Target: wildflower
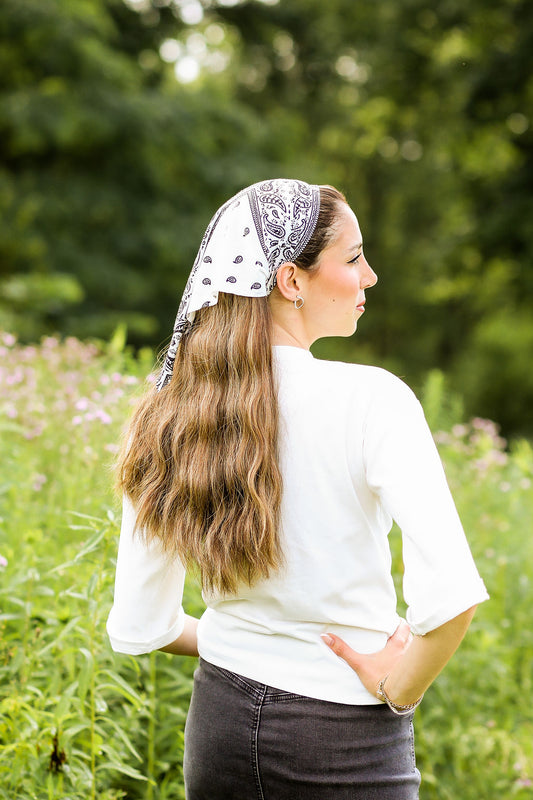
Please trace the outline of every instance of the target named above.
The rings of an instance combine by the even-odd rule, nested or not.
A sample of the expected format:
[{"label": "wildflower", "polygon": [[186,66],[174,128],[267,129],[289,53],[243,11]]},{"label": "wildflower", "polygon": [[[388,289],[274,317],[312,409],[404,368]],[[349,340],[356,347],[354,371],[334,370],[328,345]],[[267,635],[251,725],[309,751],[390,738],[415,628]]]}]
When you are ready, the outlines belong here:
[{"label": "wildflower", "polygon": [[32,487],[34,491],[40,491],[42,487],[47,481],[47,476],[41,473],[38,473],[33,476],[33,482]]},{"label": "wildflower", "polygon": [[0,555],[0,568],[4,568],[7,567],[8,563],[7,559],[4,556]]},{"label": "wildflower", "polygon": [[505,481],[500,483],[499,487],[500,491],[505,493],[510,491],[511,487],[511,483]]},{"label": "wildflower", "polygon": [[81,415],[77,415],[72,418],[71,424],[75,426],[79,425],[82,423],[83,419]]},{"label": "wildflower", "polygon": [[490,420],[477,417],[472,420],[472,427],[477,430],[487,433],[489,436],[496,437],[499,431],[499,426],[491,420]]},{"label": "wildflower", "polygon": [[15,345],[16,341],[16,337],[13,335],[9,333],[3,333],[2,338],[3,342],[7,347],[11,347]]},{"label": "wildflower", "polygon": [[490,455],[494,463],[498,465],[503,466],[507,464],[508,460],[508,456],[500,451],[496,450],[492,450]]},{"label": "wildflower", "polygon": [[468,429],[466,425],[462,424],[457,424],[452,427],[452,433],[454,437],[458,438],[462,438],[467,435]]},{"label": "wildflower", "polygon": [[39,423],[32,428],[28,428],[24,433],[24,438],[28,440],[34,439],[42,434],[44,429],[44,423]]},{"label": "wildflower", "polygon": [[17,368],[14,373],[6,376],[5,383],[9,386],[17,384],[23,382],[24,376],[22,369]]}]

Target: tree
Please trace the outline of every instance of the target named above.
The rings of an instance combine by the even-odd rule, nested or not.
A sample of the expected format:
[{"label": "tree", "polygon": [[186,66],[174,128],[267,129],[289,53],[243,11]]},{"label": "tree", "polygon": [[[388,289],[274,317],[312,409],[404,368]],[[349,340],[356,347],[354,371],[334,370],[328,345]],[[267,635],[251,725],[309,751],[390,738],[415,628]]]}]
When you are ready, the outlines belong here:
[{"label": "tree", "polygon": [[[179,294],[207,221],[220,203],[243,186],[266,177],[285,175],[336,185],[344,191],[360,218],[368,257],[381,279],[369,296],[368,311],[356,338],[317,344],[318,354],[384,364],[418,385],[428,370],[440,366],[466,400],[467,411],[497,418],[509,432],[529,430],[533,387],[520,377],[529,371],[525,345],[533,337],[533,248],[531,87],[533,20],[528,0],[441,0],[382,0],[378,3],[355,3],[351,0],[248,0],[231,4],[228,0],[6,0],[0,21],[7,46],[0,56],[0,149],[4,165],[0,178],[0,252],[2,257],[3,323],[31,338],[46,328],[106,337],[119,320],[128,322],[130,341],[157,343],[169,333]],[[502,362],[508,363],[504,388],[500,379]]]},{"label": "tree", "polygon": [[0,71],[0,148],[3,166],[0,175],[0,254],[2,289],[1,324],[30,339],[56,329],[82,336],[109,336],[118,322],[127,322],[131,342],[144,343],[160,339],[159,321],[165,319],[165,334],[202,233],[216,205],[246,182],[250,173],[261,168],[261,127],[248,109],[229,105],[208,88],[202,93],[190,92],[175,82],[165,87],[169,72],[156,51],[166,32],[184,27],[175,17],[148,30],[139,15],[116,0],[73,3],[69,0],[6,0],[0,22],[5,43]]}]

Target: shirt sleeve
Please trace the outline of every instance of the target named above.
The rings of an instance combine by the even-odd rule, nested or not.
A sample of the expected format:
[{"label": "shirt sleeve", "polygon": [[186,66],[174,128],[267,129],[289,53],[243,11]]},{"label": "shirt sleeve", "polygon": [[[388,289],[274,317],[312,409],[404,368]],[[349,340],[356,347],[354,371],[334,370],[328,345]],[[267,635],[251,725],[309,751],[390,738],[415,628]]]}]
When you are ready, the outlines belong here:
[{"label": "shirt sleeve", "polygon": [[117,652],[136,655],[158,649],[173,642],[183,631],[185,622],[182,600],[185,575],[184,567],[178,559],[171,559],[156,539],[146,543],[138,532],[134,534],[136,516],[134,508],[128,497],[124,497],[122,522],[119,543],[115,581],[114,602],[107,621],[107,630],[112,648]]},{"label": "shirt sleeve", "polygon": [[403,590],[407,609],[407,620],[413,632],[422,635],[443,624],[474,605],[489,598],[476,567],[448,486],[440,458],[419,402],[407,384],[385,372],[391,382],[377,396],[368,415],[364,440],[367,480],[371,489],[378,494],[384,508],[397,523],[402,531],[404,569]]}]

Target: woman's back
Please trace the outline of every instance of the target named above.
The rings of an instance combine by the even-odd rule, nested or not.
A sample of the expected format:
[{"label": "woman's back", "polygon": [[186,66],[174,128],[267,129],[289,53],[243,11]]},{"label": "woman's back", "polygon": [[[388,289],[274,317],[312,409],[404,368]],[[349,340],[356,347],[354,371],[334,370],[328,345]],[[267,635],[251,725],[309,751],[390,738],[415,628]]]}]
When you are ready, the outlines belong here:
[{"label": "woman's back", "polygon": [[[377,368],[314,359],[310,352],[299,347],[274,347],[280,414],[280,464],[282,473],[281,540],[285,563],[278,572],[249,586],[241,585],[236,596],[205,595],[208,606],[198,628],[199,653],[205,660],[260,682],[308,696],[338,702],[358,704],[377,703],[346,664],[333,655],[319,637],[325,630],[338,634],[359,652],[373,652],[382,648],[399,624],[388,540],[392,519],[386,502],[396,504],[395,517],[406,518],[406,589],[410,595],[412,619],[420,627],[444,622],[457,605],[478,597],[481,586],[419,404],[406,385],[389,373]],[[450,574],[457,563],[465,565],[458,580]],[[446,530],[446,545],[440,545],[440,530]],[[424,568],[429,580],[419,578]]]}]

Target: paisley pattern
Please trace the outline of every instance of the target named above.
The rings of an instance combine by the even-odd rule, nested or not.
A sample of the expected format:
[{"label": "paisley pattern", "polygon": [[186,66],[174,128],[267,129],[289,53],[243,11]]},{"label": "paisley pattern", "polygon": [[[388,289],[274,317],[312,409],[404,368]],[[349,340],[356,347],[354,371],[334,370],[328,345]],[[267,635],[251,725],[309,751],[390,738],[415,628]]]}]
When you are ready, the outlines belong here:
[{"label": "paisley pattern", "polygon": [[231,198],[215,213],[206,230],[180,302],[172,337],[157,384],[159,390],[170,380],[179,342],[192,326],[196,310],[217,304],[219,290],[245,296],[267,296],[275,286],[277,269],[282,263],[296,259],[306,247],[316,226],[320,207],[320,191],[318,186],[291,179],[273,179],[252,185]]},{"label": "paisley pattern", "polygon": [[267,285],[268,294],[274,287],[276,280],[276,269],[280,264],[297,258],[304,250],[316,226],[320,205],[319,188],[299,181],[287,181],[291,186],[290,193],[280,193],[277,185],[279,181],[267,181],[250,188],[250,201],[254,222],[264,254],[269,263],[270,273]]}]

